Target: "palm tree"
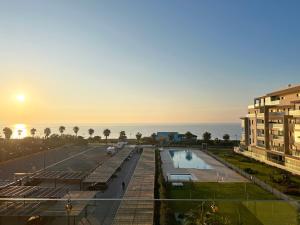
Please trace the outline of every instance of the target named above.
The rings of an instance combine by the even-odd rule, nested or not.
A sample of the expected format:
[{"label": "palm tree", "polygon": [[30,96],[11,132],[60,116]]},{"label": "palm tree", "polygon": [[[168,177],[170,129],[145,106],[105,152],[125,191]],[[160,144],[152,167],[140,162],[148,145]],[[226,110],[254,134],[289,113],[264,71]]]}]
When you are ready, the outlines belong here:
[{"label": "palm tree", "polygon": [[48,138],[49,137],[51,133],[51,129],[49,128],[45,128],[44,130],[45,138]]},{"label": "palm tree", "polygon": [[73,126],[73,130],[77,138],[77,135],[79,131],[79,127],[77,126],[75,126],[74,128]]},{"label": "palm tree", "polygon": [[139,131],[136,135],[137,143],[140,144],[140,141],[142,137],[142,135]]},{"label": "palm tree", "polygon": [[125,140],[127,137],[125,131],[121,131],[120,134],[119,139],[121,140]]},{"label": "palm tree", "polygon": [[104,135],[106,139],[106,145],[107,143],[107,139],[111,132],[109,129],[105,129],[103,132]]},{"label": "palm tree", "polygon": [[61,136],[62,136],[66,128],[65,126],[60,126],[59,129],[60,134],[61,132]]},{"label": "palm tree", "polygon": [[30,131],[30,132],[32,136],[33,137],[34,137],[37,130],[34,128],[33,127]]},{"label": "palm tree", "polygon": [[90,128],[88,131],[88,132],[90,136],[91,138],[94,133],[94,129]]},{"label": "palm tree", "polygon": [[20,140],[23,130],[20,129],[18,130],[17,131],[19,138]]},{"label": "palm tree", "polygon": [[207,132],[203,133],[203,140],[205,141],[209,141],[211,138],[211,133]]},{"label": "palm tree", "polygon": [[3,130],[3,132],[5,136],[6,139],[10,139],[12,134],[13,133],[11,129],[7,127],[6,126]]}]

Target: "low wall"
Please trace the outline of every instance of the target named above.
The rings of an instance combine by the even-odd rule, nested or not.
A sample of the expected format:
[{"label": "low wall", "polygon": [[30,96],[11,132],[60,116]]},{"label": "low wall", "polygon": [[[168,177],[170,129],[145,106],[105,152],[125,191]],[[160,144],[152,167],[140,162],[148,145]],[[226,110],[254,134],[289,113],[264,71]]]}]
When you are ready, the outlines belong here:
[{"label": "low wall", "polygon": [[235,149],[234,147],[234,152],[236,152],[238,154],[244,155],[244,156],[252,158],[259,161],[267,164],[278,168],[284,170],[285,170],[294,174],[299,175],[300,175],[300,170],[295,170],[294,167],[293,167],[288,164],[285,166],[275,163],[263,158],[259,157],[256,156],[256,154],[250,151],[240,151],[240,150],[237,146]]}]

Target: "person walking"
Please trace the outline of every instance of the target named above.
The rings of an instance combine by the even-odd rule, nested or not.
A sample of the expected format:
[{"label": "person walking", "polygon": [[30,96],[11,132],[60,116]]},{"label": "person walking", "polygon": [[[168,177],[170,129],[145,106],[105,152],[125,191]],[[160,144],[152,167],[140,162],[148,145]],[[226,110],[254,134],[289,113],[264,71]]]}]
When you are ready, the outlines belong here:
[{"label": "person walking", "polygon": [[124,192],[125,188],[125,182],[123,180],[122,185],[122,189]]}]

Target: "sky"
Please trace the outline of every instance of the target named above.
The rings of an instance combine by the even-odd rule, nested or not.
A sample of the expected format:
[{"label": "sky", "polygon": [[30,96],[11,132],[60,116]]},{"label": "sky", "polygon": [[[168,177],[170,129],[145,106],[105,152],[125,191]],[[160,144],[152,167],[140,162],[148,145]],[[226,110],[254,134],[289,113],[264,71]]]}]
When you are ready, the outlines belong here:
[{"label": "sky", "polygon": [[[300,79],[300,13],[300,4],[298,0],[280,1],[209,0],[171,1],[65,1],[61,0],[41,1],[4,1],[0,0],[0,124],[19,123],[185,123],[208,122],[238,122],[240,117],[246,114],[247,106],[255,97],[292,83],[299,83]],[[15,96],[25,95],[24,103]]]}]

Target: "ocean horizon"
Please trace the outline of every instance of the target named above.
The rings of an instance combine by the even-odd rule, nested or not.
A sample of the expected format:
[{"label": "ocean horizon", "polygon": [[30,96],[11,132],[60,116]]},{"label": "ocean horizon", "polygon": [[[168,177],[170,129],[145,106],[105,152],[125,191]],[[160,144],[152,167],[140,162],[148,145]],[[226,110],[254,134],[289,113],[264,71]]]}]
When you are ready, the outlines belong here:
[{"label": "ocean horizon", "polygon": [[77,123],[79,124],[71,123],[53,123],[49,124],[20,124],[4,125],[0,125],[1,129],[1,136],[3,137],[2,129],[6,126],[13,129],[13,133],[12,138],[18,138],[18,130],[22,130],[22,133],[20,137],[30,136],[30,129],[35,127],[36,131],[36,136],[42,137],[44,136],[43,132],[44,128],[49,127],[52,134],[59,134],[58,128],[62,125],[66,127],[65,134],[74,134],[73,129],[74,125],[80,127],[78,135],[85,137],[89,136],[88,131],[91,127],[95,131],[94,136],[100,136],[104,138],[103,134],[103,130],[107,128],[111,130],[110,138],[118,138],[120,131],[124,130],[128,138],[135,138],[135,134],[138,132],[141,132],[143,136],[149,136],[153,133],[164,131],[174,132],[185,133],[189,131],[198,136],[198,138],[202,138],[202,134],[207,131],[212,134],[212,139],[217,138],[222,139],[224,134],[229,134],[231,139],[235,140],[240,138],[241,134],[241,128],[240,123],[172,123],[113,123],[102,123],[104,124],[96,123]]}]

